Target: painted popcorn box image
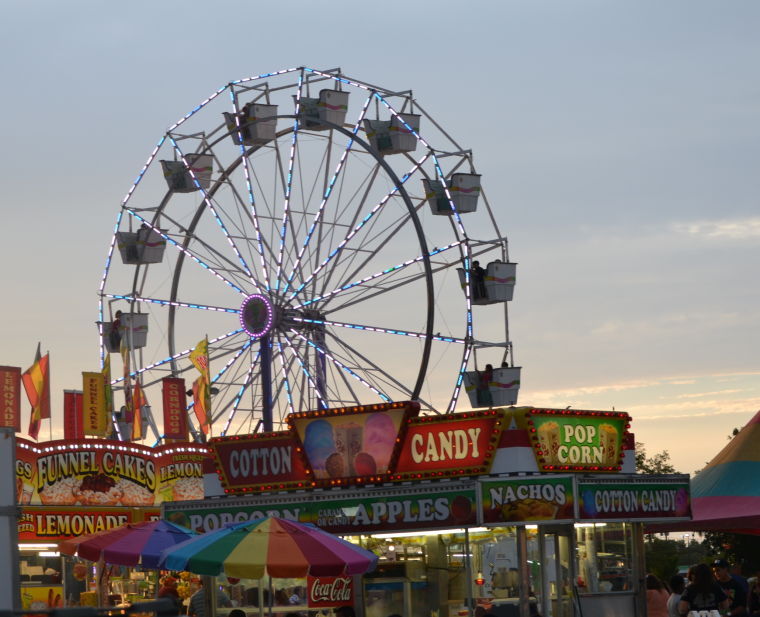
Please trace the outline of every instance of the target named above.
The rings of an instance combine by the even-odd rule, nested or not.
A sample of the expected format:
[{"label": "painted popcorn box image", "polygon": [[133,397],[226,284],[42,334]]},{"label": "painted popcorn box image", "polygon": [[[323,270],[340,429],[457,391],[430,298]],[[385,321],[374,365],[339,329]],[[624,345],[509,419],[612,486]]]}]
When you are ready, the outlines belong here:
[{"label": "painted popcorn box image", "polygon": [[558,423],[553,421],[549,421],[538,427],[537,432],[539,442],[542,452],[547,464],[553,464],[557,462],[557,455],[561,444],[560,427]]}]

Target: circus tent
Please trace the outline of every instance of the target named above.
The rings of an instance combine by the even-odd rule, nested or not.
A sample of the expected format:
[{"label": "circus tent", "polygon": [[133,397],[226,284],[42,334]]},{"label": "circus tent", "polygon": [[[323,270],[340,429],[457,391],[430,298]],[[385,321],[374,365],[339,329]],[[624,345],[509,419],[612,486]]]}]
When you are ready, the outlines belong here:
[{"label": "circus tent", "polygon": [[760,534],[760,410],[691,481],[692,520],[679,523],[647,526],[647,530],[652,532],[669,531],[725,531]]}]

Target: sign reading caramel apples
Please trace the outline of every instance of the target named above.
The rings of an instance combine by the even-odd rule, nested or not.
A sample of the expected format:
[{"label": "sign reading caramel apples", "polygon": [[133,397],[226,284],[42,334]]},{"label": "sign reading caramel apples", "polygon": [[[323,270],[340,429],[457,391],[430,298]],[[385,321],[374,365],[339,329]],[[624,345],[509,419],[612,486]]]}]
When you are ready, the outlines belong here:
[{"label": "sign reading caramel apples", "polygon": [[503,410],[489,410],[463,413],[452,416],[427,416],[412,418],[408,421],[408,428],[394,472],[394,479],[405,479],[430,478],[457,475],[487,474],[501,434]]},{"label": "sign reading caramel apples", "polygon": [[527,428],[540,470],[565,472],[570,471],[617,472],[622,469],[622,448],[623,438],[630,426],[630,416],[624,412],[583,411],[548,409],[531,409],[525,413]]},{"label": "sign reading caramel apples", "polygon": [[407,424],[407,420],[419,412],[419,404],[413,402],[391,403],[331,409],[292,414],[287,419],[301,443],[315,480],[330,484],[342,484],[349,480],[355,481],[359,477],[370,483],[387,479],[395,463]]},{"label": "sign reading caramel apples", "polygon": [[16,477],[20,503],[59,506],[151,506],[162,501],[203,499],[203,461],[211,455],[207,447],[188,443],[173,444],[152,448],[132,443],[105,440],[55,441],[37,444],[19,438],[17,442]]}]

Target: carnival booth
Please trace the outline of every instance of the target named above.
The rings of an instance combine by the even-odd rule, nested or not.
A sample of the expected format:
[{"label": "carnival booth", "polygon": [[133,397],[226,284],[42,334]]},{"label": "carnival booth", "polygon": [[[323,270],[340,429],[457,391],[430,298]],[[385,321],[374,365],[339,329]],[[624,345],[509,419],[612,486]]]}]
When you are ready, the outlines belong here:
[{"label": "carnival booth", "polygon": [[526,408],[493,408],[457,414],[419,417],[416,403],[391,403],[290,414],[288,431],[213,439],[210,444],[217,467],[205,475],[205,501],[162,504],[162,517],[203,533],[228,525],[272,516],[315,525],[377,554],[378,568],[363,576],[294,579],[280,583],[275,580],[222,580],[227,596],[250,616],[258,615],[266,594],[273,594],[273,613],[334,608],[350,603],[361,617],[386,617],[391,614],[439,617],[469,616],[478,605],[500,617],[539,615],[550,617],[626,615],[645,617],[642,523],[689,518],[689,477],[635,475],[629,416],[625,413]]},{"label": "carnival booth", "polygon": [[18,523],[22,607],[26,610],[84,605],[97,606],[117,605],[155,597],[158,571],[139,567],[118,567],[113,560],[100,561],[62,555],[58,545],[85,535],[159,519],[161,502],[203,499],[203,463],[209,456],[208,447],[183,442],[152,448],[133,443],[95,439],[65,440],[36,443],[18,438],[16,449],[16,484],[21,513]]}]

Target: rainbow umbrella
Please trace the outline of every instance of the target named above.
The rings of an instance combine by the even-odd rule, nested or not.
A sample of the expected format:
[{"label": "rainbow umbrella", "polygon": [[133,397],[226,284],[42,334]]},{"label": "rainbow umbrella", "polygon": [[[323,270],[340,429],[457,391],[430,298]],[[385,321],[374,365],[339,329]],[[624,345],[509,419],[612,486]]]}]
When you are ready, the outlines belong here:
[{"label": "rainbow umbrella", "polygon": [[74,555],[92,561],[103,561],[109,564],[128,566],[140,565],[150,568],[157,568],[159,559],[164,550],[196,536],[196,533],[182,526],[162,520],[123,525],[119,527],[59,542],[59,550],[65,554]]},{"label": "rainbow umbrella", "polygon": [[233,524],[215,531],[204,534],[165,550],[159,561],[159,567],[172,570],[186,570],[197,574],[216,576],[223,572],[227,577],[258,579],[267,574],[274,578],[303,578],[308,575],[319,576],[330,576],[362,574],[374,569],[378,559],[375,554],[309,524],[303,524],[276,517],[262,519]]}]

